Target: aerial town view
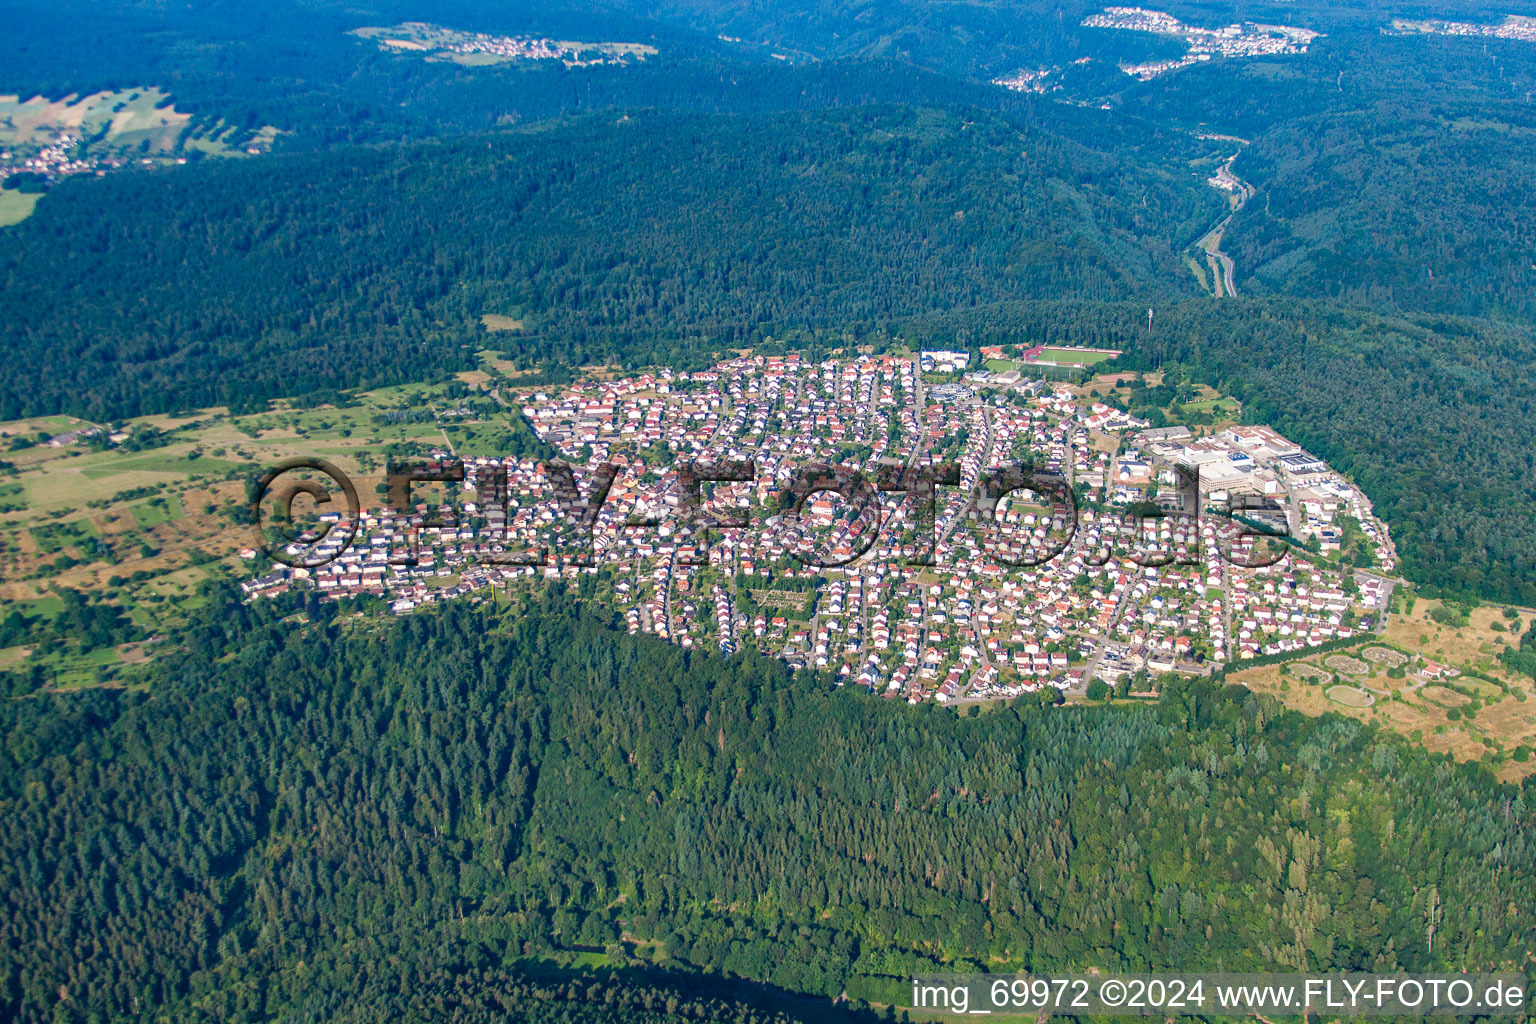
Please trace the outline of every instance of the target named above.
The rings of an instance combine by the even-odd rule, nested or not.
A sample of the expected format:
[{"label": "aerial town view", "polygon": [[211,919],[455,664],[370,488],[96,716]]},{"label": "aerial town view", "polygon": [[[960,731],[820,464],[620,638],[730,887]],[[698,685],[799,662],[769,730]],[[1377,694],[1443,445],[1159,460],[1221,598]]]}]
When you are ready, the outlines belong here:
[{"label": "aerial town view", "polygon": [[[319,568],[311,557],[243,584],[252,597],[310,588],[329,598],[385,595],[397,613],[464,595],[590,573],[631,630],[730,652],[748,646],[887,696],[946,702],[1017,696],[1046,686],[1082,693],[1092,680],[1154,693],[1150,678],[1175,671],[1204,674],[1226,663],[1324,645],[1382,627],[1392,584],[1336,559],[1348,533],[1361,537],[1378,573],[1395,569],[1390,536],[1363,493],[1315,457],[1266,427],[1232,426],[1197,438],[1187,427],[1157,428],[1083,391],[1028,372],[1042,354],[1061,367],[1103,361],[1117,352],[1009,347],[983,350],[987,365],[968,371],[969,353],[940,350],[809,363],[796,356],[742,358],[691,374],[663,370],[529,394],[521,411],[537,434],[580,468],[589,492],[599,465],[615,467],[594,520],[575,528],[553,503],[555,479],[531,459],[467,458],[447,511],[433,498],[431,526],[381,508],[364,509],[359,537]],[[919,498],[903,482],[863,494],[809,493],[795,510],[786,501],[797,466],[815,463],[890,481],[943,462],[956,465],[955,486],[938,486],[925,542]],[[687,459],[703,464],[753,463],[753,479],[718,484],[703,507],[711,519],[746,518],[708,542],[685,516],[679,469]],[[1296,543],[1263,560],[1233,552],[1234,520],[1210,513],[1194,525],[1192,499],[1180,494],[1180,472],[1197,471],[1201,509],[1256,509]],[[979,516],[968,498],[986,472],[1022,462],[1058,476],[1073,497],[1020,487]],[[542,549],[554,549],[543,565],[513,565]],[[1165,518],[1136,520],[1162,496]],[[579,545],[590,545],[589,567],[571,565]],[[437,468],[456,458],[445,448],[429,456]]]},{"label": "aerial town view", "polygon": [[0,1024],[1122,1024],[1536,1024],[1536,19],[1524,0],[997,0],[111,0],[5,0],[0,129]]}]

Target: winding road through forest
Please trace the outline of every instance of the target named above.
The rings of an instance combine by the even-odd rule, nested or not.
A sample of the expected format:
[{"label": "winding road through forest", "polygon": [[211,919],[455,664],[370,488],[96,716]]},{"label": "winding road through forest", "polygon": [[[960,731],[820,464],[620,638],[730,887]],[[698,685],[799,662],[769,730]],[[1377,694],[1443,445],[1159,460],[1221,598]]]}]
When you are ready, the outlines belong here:
[{"label": "winding road through forest", "polygon": [[[1196,243],[1205,255],[1210,275],[1209,285],[1198,271],[1197,276],[1218,298],[1235,296],[1234,268],[1232,259],[1220,249],[1224,232],[1237,212],[1241,210],[1254,193],[1254,187],[1232,174],[1232,166],[1241,151],[1228,158],[1212,179],[1214,185],[1229,193],[1230,211]],[[1191,261],[1192,268],[1197,266]]]}]

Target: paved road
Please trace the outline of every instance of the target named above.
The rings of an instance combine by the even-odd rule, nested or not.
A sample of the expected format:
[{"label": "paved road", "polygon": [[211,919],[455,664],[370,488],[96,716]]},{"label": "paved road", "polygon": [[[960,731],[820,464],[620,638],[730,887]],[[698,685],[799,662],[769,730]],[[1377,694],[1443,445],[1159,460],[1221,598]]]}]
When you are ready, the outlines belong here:
[{"label": "paved road", "polygon": [[1212,290],[1217,297],[1235,297],[1234,263],[1220,248],[1224,233],[1237,212],[1243,208],[1255,192],[1253,187],[1232,174],[1231,168],[1240,153],[1234,153],[1223,165],[1217,176],[1223,173],[1238,183],[1235,200],[1229,213],[1224,217],[1197,242],[1197,247],[1204,251],[1212,274]]},{"label": "paved road", "polygon": [[669,568],[667,578],[667,585],[665,594],[664,611],[669,640],[674,634],[673,600],[674,584],[677,568],[676,545],[674,545],[669,561]]},{"label": "paved road", "polygon": [[1385,586],[1379,611],[1375,615],[1375,632],[1379,635],[1384,635],[1392,596],[1398,581],[1382,574],[1357,569],[1354,574],[1357,580],[1366,579],[1373,579],[1378,580]]},{"label": "paved road", "polygon": [[[936,561],[943,547],[965,516],[966,507],[962,507],[946,524],[935,541],[934,554]],[[985,467],[992,443],[992,432],[990,412],[990,408],[983,405],[983,418],[984,430],[981,465]],[[936,495],[935,502],[935,512],[937,513],[938,500]],[[967,485],[962,478],[962,487]]]},{"label": "paved road", "polygon": [[439,428],[440,433],[444,441],[445,445],[451,456],[457,459],[457,454],[453,444],[442,423],[436,406],[432,404],[431,409],[434,418],[434,422]]}]

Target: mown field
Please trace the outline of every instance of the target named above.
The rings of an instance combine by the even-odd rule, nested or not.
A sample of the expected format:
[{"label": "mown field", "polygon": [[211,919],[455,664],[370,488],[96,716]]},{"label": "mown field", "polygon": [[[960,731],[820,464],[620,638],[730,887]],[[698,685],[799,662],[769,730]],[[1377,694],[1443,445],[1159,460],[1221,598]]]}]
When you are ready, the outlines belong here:
[{"label": "mown field", "polygon": [[12,189],[0,189],[0,228],[19,223],[32,213],[41,195],[37,193],[25,193]]},{"label": "mown field", "polygon": [[1039,360],[1043,362],[1051,362],[1072,364],[1093,365],[1107,361],[1113,357],[1110,353],[1089,351],[1080,349],[1060,348],[1046,348],[1040,353]]}]

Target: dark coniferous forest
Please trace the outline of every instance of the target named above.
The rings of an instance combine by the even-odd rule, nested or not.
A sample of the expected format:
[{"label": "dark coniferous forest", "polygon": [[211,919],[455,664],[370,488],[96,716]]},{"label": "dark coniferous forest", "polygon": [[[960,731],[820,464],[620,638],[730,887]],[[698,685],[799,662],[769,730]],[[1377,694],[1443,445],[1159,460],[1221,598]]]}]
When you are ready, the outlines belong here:
[{"label": "dark coniferous forest", "polygon": [[160,660],[143,690],[41,695],[0,707],[6,828],[1,845],[5,1017],[22,1021],[166,1013],[177,1019],[374,1019],[399,1012],[413,1020],[460,999],[551,1005],[572,979],[530,977],[523,957],[554,949],[631,949],[638,966],[666,965],[685,991],[645,998],[616,978],[624,999],[728,999],[685,990],[699,974],[763,981],[784,992],[877,998],[911,971],[956,966],[1380,970],[1479,969],[1525,962],[1536,868],[1536,808],[1524,793],[1353,721],[1306,718],[1240,688],[1194,681],[1145,708],[1043,709],[1029,699],[965,719],[936,708],[896,706],[829,687],[758,656],[710,657],[611,630],[569,593],[551,590],[521,609],[458,605],[380,626],[334,617],[334,605],[311,604],[308,625],[277,621],[295,609],[282,602],[210,607],[184,635],[186,657]]}]

